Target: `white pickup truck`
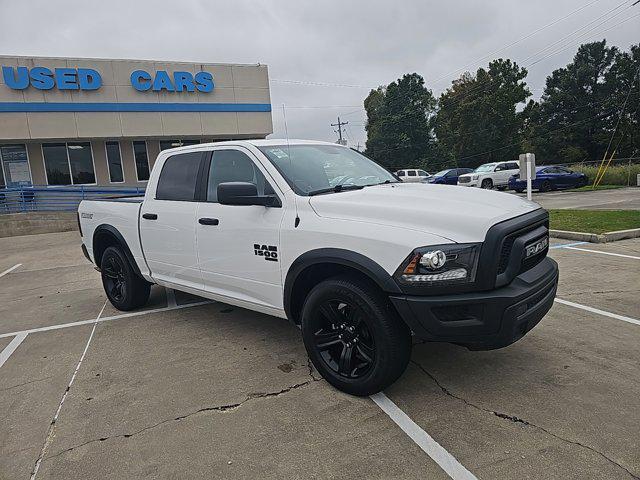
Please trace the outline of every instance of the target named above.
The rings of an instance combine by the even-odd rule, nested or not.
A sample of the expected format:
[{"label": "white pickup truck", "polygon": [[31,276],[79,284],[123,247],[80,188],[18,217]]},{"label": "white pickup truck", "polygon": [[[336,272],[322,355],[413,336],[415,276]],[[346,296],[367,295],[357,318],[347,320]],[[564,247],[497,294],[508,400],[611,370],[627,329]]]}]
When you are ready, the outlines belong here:
[{"label": "white pickup truck", "polygon": [[356,151],[334,144],[307,141],[259,140],[195,145],[162,151],[153,167],[144,197],[81,201],[78,212],[84,253],[99,268],[107,296],[115,307],[125,311],[143,306],[153,283],[287,319],[301,328],[304,344],[315,367],[333,386],[355,395],[368,395],[386,388],[404,372],[410,358],[413,336],[429,341],[450,342],[478,350],[505,347],[522,337],[538,323],[552,306],[558,282],[558,264],[548,257],[548,214],[535,203],[504,193],[439,185],[402,183],[389,172]]}]

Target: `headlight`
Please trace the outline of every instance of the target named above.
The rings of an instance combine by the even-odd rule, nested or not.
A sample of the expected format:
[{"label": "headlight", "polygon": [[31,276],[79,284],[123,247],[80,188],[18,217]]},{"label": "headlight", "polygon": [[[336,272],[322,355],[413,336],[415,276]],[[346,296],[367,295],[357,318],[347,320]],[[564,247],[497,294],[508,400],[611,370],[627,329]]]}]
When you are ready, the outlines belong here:
[{"label": "headlight", "polygon": [[448,244],[442,245],[418,248],[402,263],[396,273],[396,277],[401,283],[409,285],[434,285],[438,286],[452,284],[471,283],[475,281],[476,270],[480,248],[480,244]]},{"label": "headlight", "polygon": [[480,175],[472,175],[472,180],[478,180],[479,176]]}]

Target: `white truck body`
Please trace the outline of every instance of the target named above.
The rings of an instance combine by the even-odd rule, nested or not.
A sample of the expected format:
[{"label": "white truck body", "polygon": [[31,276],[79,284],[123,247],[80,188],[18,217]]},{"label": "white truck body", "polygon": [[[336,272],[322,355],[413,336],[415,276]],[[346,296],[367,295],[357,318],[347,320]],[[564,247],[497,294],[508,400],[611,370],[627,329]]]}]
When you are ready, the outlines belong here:
[{"label": "white truck body", "polygon": [[[319,142],[270,140],[254,140],[197,145],[162,151],[154,164],[144,197],[82,201],[78,212],[85,255],[101,269],[106,291],[122,287],[122,279],[104,264],[109,247],[119,248],[144,286],[153,283],[282,318],[302,326],[306,347],[310,351],[305,328],[307,305],[316,290],[333,278],[350,278],[387,304],[388,315],[401,318],[415,336],[429,340],[459,343],[474,349],[500,348],[515,341],[536,325],[552,305],[558,278],[557,264],[546,257],[548,246],[548,214],[536,204],[514,195],[476,189],[463,189],[444,185],[403,183],[366,158],[342,146]],[[378,379],[358,388],[342,381],[349,372],[334,380],[323,361],[310,353],[315,365],[331,383],[350,393],[363,394],[381,389],[404,370],[400,367],[384,381]],[[166,199],[192,168],[195,185],[189,200]],[[346,177],[332,161],[345,157],[344,169],[363,168],[367,173],[336,185],[330,176]],[[352,349],[357,337],[349,337],[332,368]],[[329,188],[310,190],[319,174]],[[228,193],[248,190],[254,193],[230,197]],[[336,322],[330,328],[352,328]],[[295,151],[315,154],[296,157]],[[409,362],[405,355],[397,364]]]}]

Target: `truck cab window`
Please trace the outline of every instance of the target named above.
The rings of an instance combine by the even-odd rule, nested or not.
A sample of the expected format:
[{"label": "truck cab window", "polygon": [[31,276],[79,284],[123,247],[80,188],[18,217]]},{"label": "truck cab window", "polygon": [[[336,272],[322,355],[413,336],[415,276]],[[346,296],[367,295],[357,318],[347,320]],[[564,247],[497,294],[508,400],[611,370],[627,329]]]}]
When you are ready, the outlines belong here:
[{"label": "truck cab window", "polygon": [[192,152],[170,156],[165,162],[160,175],[156,192],[156,200],[162,200],[185,201],[193,201],[195,196],[196,182],[202,154],[201,152]]},{"label": "truck cab window", "polygon": [[217,202],[217,189],[219,184],[229,182],[247,182],[255,184],[259,195],[266,195],[273,194],[274,191],[265,178],[261,171],[257,168],[252,160],[245,154],[237,150],[217,150],[213,152],[208,178],[207,195],[207,202]]}]

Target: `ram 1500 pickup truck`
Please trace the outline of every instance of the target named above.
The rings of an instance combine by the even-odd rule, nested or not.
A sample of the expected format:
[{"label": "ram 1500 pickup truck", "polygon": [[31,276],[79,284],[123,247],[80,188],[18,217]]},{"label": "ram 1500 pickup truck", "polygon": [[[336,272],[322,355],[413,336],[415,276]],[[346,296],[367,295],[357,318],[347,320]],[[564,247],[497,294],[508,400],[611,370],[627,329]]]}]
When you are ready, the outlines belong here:
[{"label": "ram 1500 pickup truck", "polygon": [[429,341],[450,342],[476,350],[502,348],[514,342],[531,330],[552,306],[558,282],[558,264],[548,257],[548,213],[536,204],[506,193],[441,185],[403,183],[385,169],[354,150],[338,145],[313,141],[259,140],[196,145],[161,151],[153,167],[144,197],[81,201],[78,213],[84,253],[100,272],[107,297],[118,310],[137,309],[147,302],[152,283],[289,320],[301,328],[302,338],[313,365],[333,386],[354,395],[369,395],[387,387],[403,373],[410,359],[412,336]]}]

